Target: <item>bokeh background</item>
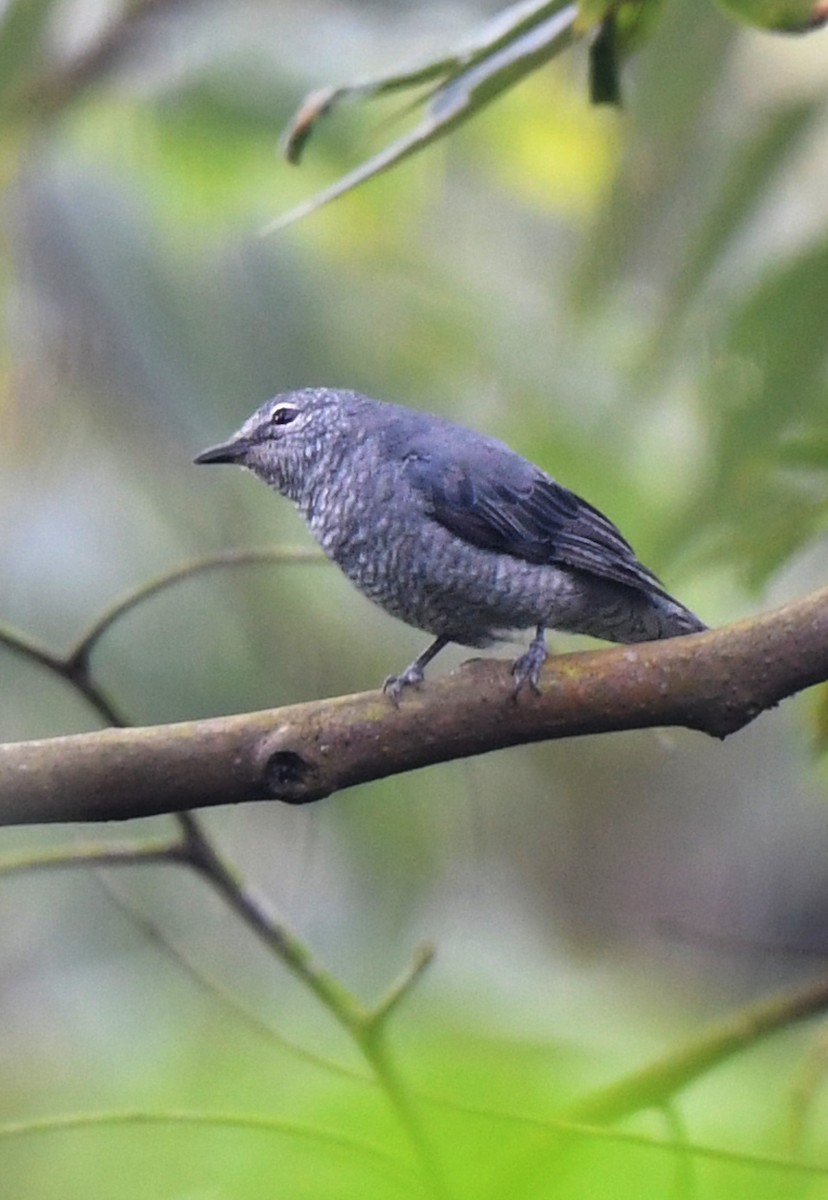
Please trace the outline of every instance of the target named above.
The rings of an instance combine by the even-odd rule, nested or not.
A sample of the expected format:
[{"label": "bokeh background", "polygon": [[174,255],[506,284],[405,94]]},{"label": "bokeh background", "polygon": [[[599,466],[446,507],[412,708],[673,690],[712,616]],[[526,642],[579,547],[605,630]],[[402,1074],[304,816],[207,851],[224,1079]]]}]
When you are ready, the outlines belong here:
[{"label": "bokeh background", "polygon": [[[62,652],[114,597],[187,560],[232,548],[310,544],[291,507],[240,471],[195,469],[192,455],[231,432],[269,394],[304,384],[342,385],[454,417],[504,439],[610,514],[668,586],[714,625],[781,602],[825,582],[828,257],[828,33],[791,39],[738,28],[712,5],[669,0],[654,38],[626,69],[622,112],[588,106],[585,55],[577,50],[543,69],[444,142],[304,222],[266,238],[261,227],[397,135],[400,102],[347,106],[318,132],[299,171],[278,158],[277,135],[308,88],[370,75],[453,45],[497,4],[220,0],[152,4],[125,29],[114,0],[12,0],[0,8],[0,139],[4,232],[0,273],[5,319],[0,400],[0,620]],[[497,1173],[529,1118],[672,1049],[739,1005],[824,969],[828,896],[825,779],[815,753],[825,721],[813,696],[787,703],[723,745],[686,732],[613,735],[513,750],[363,787],[302,810],[264,804],[206,814],[216,840],[342,980],[368,999],[379,994],[426,939],[438,958],[394,1022],[402,1074],[419,1092],[461,1196],[498,1195]],[[395,1143],[395,1124],[377,1090],[302,1061],[186,974],[175,946],[276,1030],[359,1070],[343,1034],[198,881],[167,866],[109,872],[69,871],[0,877],[0,1124],[62,1114],[180,1109],[260,1113]],[[420,651],[424,638],[373,609],[332,567],[257,566],[199,576],[150,600],[111,629],[94,656],[95,675],[132,722],[150,723],[267,707],[373,687]],[[408,1195],[372,1161],[318,1142],[240,1129],[96,1126],[0,1137],[3,1195],[37,1200]],[[689,1089],[679,1108],[691,1139],[755,1153],[824,1153],[828,1103],[814,1089],[804,1135],[791,1147],[796,1106],[821,1045],[816,1025],[758,1047]],[[585,1146],[565,1179],[538,1185],[539,1196],[819,1196],[828,1185],[734,1163],[696,1164],[690,1186],[671,1155],[622,1146]],[[0,736],[6,741],[95,728],[98,719],[60,680],[0,647]],[[5,829],[3,853],[165,829],[162,819],[118,829]],[[505,1115],[472,1119],[437,1100],[467,1101]],[[658,1114],[634,1126],[658,1136],[668,1128]]]}]

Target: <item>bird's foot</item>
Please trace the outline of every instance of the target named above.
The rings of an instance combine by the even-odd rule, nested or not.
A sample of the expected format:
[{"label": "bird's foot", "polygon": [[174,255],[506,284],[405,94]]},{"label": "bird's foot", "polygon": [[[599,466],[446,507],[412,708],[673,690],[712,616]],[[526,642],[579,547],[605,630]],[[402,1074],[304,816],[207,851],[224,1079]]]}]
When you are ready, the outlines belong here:
[{"label": "bird's foot", "polygon": [[418,660],[408,666],[405,670],[398,675],[389,675],[384,681],[382,690],[384,694],[388,695],[395,707],[399,706],[400,696],[404,688],[412,686],[417,688],[424,680],[424,671]]},{"label": "bird's foot", "polygon": [[512,697],[516,698],[524,686],[528,683],[536,695],[540,695],[542,691],[539,681],[540,672],[548,656],[543,632],[539,632],[533,640],[525,653],[516,659],[512,667],[512,673],[514,681]]},{"label": "bird's foot", "polygon": [[449,639],[444,636],[440,636],[432,643],[399,675],[390,675],[383,684],[383,692],[389,696],[395,706],[398,707],[400,695],[403,689],[410,686],[416,687],[423,682],[425,666],[444,648]]}]

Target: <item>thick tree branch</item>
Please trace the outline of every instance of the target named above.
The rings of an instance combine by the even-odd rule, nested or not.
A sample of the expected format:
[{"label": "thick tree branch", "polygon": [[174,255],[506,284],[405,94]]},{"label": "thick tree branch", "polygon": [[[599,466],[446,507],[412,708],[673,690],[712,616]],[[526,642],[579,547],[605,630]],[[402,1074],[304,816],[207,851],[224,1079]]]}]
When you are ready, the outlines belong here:
[{"label": "thick tree branch", "polygon": [[546,666],[540,698],[525,691],[514,701],[509,665],[497,660],[475,661],[452,675],[405,693],[398,708],[378,691],[260,712],[148,728],[100,730],[92,733],[0,746],[0,824],[114,820],[221,804],[270,799],[304,804],[353,785],[440,762],[540,740],[655,726],[684,726],[722,739],[790,695],[828,679],[828,588],[782,608],[717,630],[678,639],[555,657]]}]

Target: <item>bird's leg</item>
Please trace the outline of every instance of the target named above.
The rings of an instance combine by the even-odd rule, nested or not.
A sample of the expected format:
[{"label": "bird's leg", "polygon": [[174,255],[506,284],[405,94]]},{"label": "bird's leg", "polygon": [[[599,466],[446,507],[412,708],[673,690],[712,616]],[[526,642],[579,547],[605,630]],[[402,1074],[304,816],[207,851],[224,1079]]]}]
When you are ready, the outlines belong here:
[{"label": "bird's leg", "polygon": [[408,686],[418,686],[423,680],[425,666],[449,643],[450,638],[440,636],[432,643],[399,675],[389,675],[383,683],[383,692],[389,696],[396,706],[399,702],[399,697],[403,689]]},{"label": "bird's leg", "polygon": [[512,668],[512,673],[514,678],[513,695],[516,697],[525,684],[529,683],[536,694],[541,694],[539,679],[540,671],[548,656],[548,652],[545,641],[545,625],[541,623],[537,625],[536,634],[525,653],[516,659]]}]

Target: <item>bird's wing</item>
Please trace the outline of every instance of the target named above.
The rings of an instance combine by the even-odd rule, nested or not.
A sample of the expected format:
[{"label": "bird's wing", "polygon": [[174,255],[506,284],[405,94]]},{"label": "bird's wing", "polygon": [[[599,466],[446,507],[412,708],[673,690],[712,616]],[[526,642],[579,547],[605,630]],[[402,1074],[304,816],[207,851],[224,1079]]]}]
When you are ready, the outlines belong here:
[{"label": "bird's wing", "polygon": [[449,430],[443,446],[414,444],[403,458],[405,476],[424,499],[427,514],[453,534],[482,549],[500,552],[532,563],[568,566],[646,592],[665,593],[658,579],[641,564],[620,532],[602,513],[503,444],[490,439],[478,438],[470,445],[455,439]]}]

